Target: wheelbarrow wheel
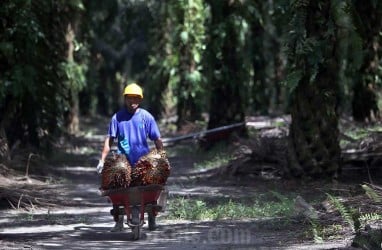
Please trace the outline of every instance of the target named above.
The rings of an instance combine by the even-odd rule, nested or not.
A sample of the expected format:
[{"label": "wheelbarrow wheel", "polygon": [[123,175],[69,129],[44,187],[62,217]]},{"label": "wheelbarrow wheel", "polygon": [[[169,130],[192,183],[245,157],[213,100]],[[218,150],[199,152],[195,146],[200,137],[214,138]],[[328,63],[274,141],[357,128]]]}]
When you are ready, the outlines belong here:
[{"label": "wheelbarrow wheel", "polygon": [[140,212],[138,207],[136,206],[135,206],[132,208],[131,215],[132,216],[131,223],[134,225],[131,227],[133,235],[133,240],[138,240],[140,237]]},{"label": "wheelbarrow wheel", "polygon": [[133,236],[133,240],[138,240],[140,237],[140,226],[138,225],[139,226],[134,226],[130,229],[132,229]]}]

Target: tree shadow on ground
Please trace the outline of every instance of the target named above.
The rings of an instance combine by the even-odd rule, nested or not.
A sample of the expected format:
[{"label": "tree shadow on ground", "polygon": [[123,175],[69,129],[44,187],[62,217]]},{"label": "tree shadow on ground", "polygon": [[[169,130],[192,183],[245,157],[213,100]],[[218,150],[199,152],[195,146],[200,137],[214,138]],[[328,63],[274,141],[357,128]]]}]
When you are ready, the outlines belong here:
[{"label": "tree shadow on ground", "polygon": [[[296,246],[296,242],[302,245],[313,245],[312,241],[301,242],[308,230],[301,225],[301,221],[287,221],[284,219],[263,219],[259,220],[235,221],[208,221],[182,222],[160,225],[159,229],[153,232],[148,231],[146,226],[142,229],[140,241],[133,241],[132,233],[128,229],[124,232],[113,233],[109,232],[110,228],[99,226],[77,226],[72,229],[58,232],[14,233],[1,233],[0,236],[3,241],[13,241],[22,238],[27,240],[33,246],[33,242],[38,242],[43,245],[56,244],[50,245],[49,249],[89,249],[121,247],[126,247],[126,249],[144,248],[189,249],[238,249],[236,248],[254,249],[257,247],[262,247],[266,249],[288,248],[289,247]],[[339,247],[344,245],[334,241],[324,243]]]}]

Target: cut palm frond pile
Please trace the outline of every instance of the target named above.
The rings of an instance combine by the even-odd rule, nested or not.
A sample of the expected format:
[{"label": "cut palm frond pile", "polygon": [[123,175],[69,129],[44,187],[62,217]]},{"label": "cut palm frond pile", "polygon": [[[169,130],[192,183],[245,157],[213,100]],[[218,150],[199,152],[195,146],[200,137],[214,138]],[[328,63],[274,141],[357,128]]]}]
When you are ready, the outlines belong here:
[{"label": "cut palm frond pile", "polygon": [[19,181],[14,181],[14,184],[6,186],[0,185],[0,209],[8,208],[19,209],[24,209],[30,211],[37,208],[42,207],[55,207],[65,202],[59,194],[58,189],[52,186],[41,184],[37,185],[33,184],[26,184]]},{"label": "cut palm frond pile", "polygon": [[104,164],[104,168],[102,172],[102,184],[101,188],[105,190],[110,189],[121,188],[125,188],[130,186],[131,180],[131,167],[124,154],[118,154],[108,158],[107,158]]},{"label": "cut palm frond pile", "polygon": [[154,184],[158,184],[163,185],[166,183],[167,179],[170,174],[170,170],[171,168],[165,151],[160,151],[154,150],[142,157],[140,159],[136,164],[132,171],[132,181],[131,186],[137,186]]}]

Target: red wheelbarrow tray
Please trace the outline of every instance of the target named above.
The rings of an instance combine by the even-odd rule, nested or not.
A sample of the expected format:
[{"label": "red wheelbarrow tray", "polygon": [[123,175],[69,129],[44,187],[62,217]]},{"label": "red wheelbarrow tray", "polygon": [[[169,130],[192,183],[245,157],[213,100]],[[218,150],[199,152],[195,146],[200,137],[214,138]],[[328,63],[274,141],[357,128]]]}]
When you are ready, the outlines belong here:
[{"label": "red wheelbarrow tray", "polygon": [[114,207],[115,206],[123,206],[128,219],[131,213],[131,206],[140,206],[140,216],[143,221],[144,212],[153,212],[154,215],[163,210],[164,210],[164,204],[158,204],[158,199],[164,189],[165,191],[165,186],[156,184],[151,185],[131,187],[105,190],[101,190],[101,194],[104,196],[108,196]]}]

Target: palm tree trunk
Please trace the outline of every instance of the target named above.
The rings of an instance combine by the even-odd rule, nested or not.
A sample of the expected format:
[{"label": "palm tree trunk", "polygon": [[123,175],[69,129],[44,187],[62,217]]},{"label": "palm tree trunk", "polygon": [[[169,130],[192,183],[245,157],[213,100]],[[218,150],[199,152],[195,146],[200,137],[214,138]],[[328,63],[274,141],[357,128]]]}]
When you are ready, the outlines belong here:
[{"label": "palm tree trunk", "polygon": [[[318,63],[317,75],[314,74],[310,68],[306,69],[303,76],[298,85],[292,93],[291,110],[292,122],[290,126],[289,144],[289,169],[292,175],[299,176],[308,176],[317,178],[334,177],[340,169],[340,155],[338,121],[337,106],[338,93],[339,89],[337,72],[339,68],[337,52],[336,28],[332,35],[329,37],[322,54],[323,58],[322,63]],[[310,1],[307,11],[307,17],[305,21],[305,25],[307,37],[312,37],[316,39],[321,39],[325,36],[331,20],[331,5],[330,1],[321,2],[321,6],[315,1]],[[311,56],[308,52],[304,57],[306,67]]]},{"label": "palm tree trunk", "polygon": [[6,135],[5,130],[3,126],[4,125],[0,125],[0,163],[5,163],[10,160],[10,154],[8,142]]},{"label": "palm tree trunk", "polygon": [[356,29],[363,41],[363,50],[365,53],[362,65],[357,73],[353,89],[354,94],[352,103],[353,115],[354,119],[361,122],[368,121],[372,121],[379,117],[378,99],[376,93],[377,83],[377,79],[380,78],[379,68],[380,62],[379,54],[381,50],[380,41],[380,32],[382,28],[382,3],[379,1],[365,0],[367,1],[354,1],[354,11],[353,16]]},{"label": "palm tree trunk", "polygon": [[313,177],[333,177],[340,170],[340,152],[339,141],[338,118],[336,111],[337,98],[336,95],[337,92],[336,79],[332,79],[335,75],[333,71],[323,68],[319,74],[315,83],[308,83],[307,78],[303,78],[293,94],[291,109],[292,122],[290,128],[290,169],[292,174],[296,176],[306,175]]},{"label": "palm tree trunk", "polygon": [[[243,89],[245,85],[242,72],[243,64],[240,48],[242,46],[239,41],[237,30],[232,19],[235,10],[234,6],[230,6],[229,1],[210,1],[211,5],[212,21],[211,26],[212,34],[207,49],[211,54],[212,60],[212,65],[210,65],[212,73],[211,82],[211,91],[208,128],[215,128],[221,126],[244,121],[245,117],[245,113],[246,101],[243,96]],[[225,35],[223,38],[215,29],[220,28],[222,23],[224,23],[225,31]],[[217,55],[221,54],[221,60],[216,60]],[[244,134],[245,130],[239,133]],[[215,46],[219,43],[217,48]],[[230,19],[226,17],[231,17]]]}]

